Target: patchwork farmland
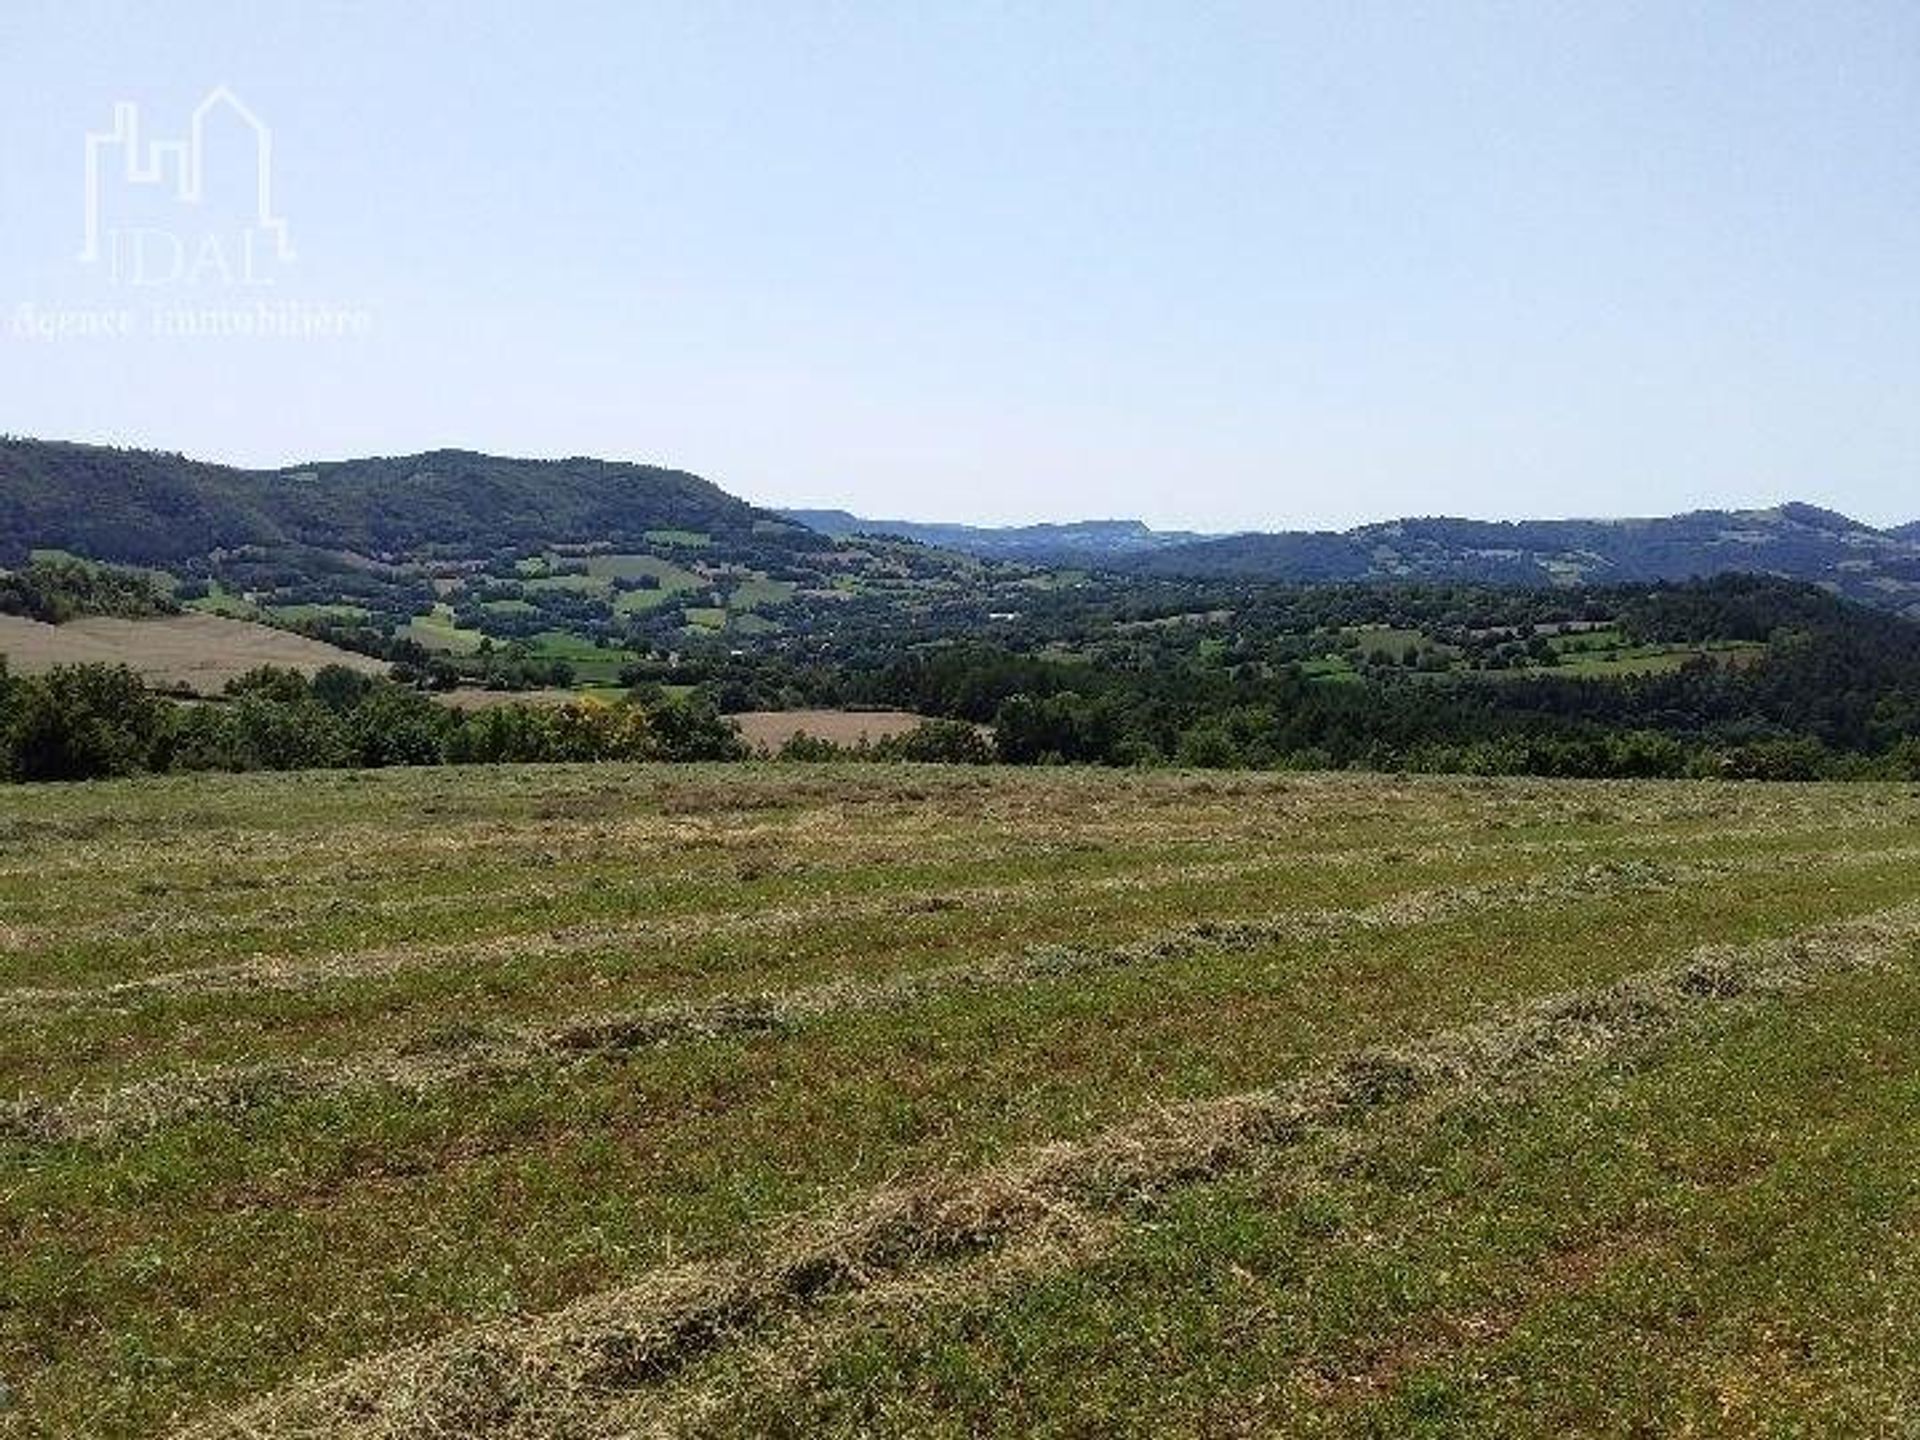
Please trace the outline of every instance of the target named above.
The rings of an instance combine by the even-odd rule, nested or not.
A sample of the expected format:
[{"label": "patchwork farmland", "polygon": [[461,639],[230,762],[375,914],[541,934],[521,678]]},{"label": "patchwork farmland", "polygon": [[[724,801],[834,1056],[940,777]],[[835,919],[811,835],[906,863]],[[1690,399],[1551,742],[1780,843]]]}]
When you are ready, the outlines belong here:
[{"label": "patchwork farmland", "polygon": [[198,1437],[897,1434],[1906,1433],[1920,1412],[1920,1070],[1920,791],[1909,785],[1796,786],[740,764],[713,768],[537,767],[156,778],[0,792],[1,1435]]}]

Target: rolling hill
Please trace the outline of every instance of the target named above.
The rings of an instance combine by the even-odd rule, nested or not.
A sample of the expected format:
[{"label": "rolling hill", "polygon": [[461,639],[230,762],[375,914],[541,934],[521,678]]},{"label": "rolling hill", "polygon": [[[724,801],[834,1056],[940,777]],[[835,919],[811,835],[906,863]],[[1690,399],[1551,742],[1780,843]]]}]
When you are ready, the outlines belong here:
[{"label": "rolling hill", "polygon": [[1138,520],[1094,520],[1009,527],[872,519],[835,509],[785,509],[780,514],[821,533],[838,538],[860,535],[890,536],[982,557],[1039,565],[1103,565],[1126,557],[1152,553],[1214,537],[1195,532],[1154,530]]},{"label": "rolling hill", "polygon": [[412,557],[536,551],[548,545],[585,543],[645,547],[661,534],[684,533],[755,554],[818,550],[827,544],[819,536],[736,498],[700,477],[662,467],[584,459],[517,459],[446,450],[411,456],[319,462],[273,470],[242,470],[163,453],[21,439],[0,440],[0,564],[18,564],[33,548],[56,548],[115,563],[168,567],[240,548],[309,549],[389,562]]},{"label": "rolling hill", "polygon": [[1920,526],[1880,531],[1827,509],[1792,503],[1766,509],[1698,512],[1648,519],[1490,522],[1449,518],[1417,518],[1367,525],[1343,532],[1254,533],[1192,542],[1126,560],[1127,568],[1153,576],[1311,581],[1461,581],[1560,586],[1691,579],[1738,571],[1768,574],[1820,583],[1852,599],[1909,612],[1920,610]]},{"label": "rolling hill", "polygon": [[1006,613],[1028,608],[1018,586],[1047,582],[1034,571],[1094,569],[1149,580],[1474,582],[1566,588],[1754,572],[1811,582],[1877,607],[1920,615],[1920,524],[1880,530],[1810,504],[1623,520],[1400,519],[1351,529],[1210,536],[1153,529],[1134,519],[999,528],[867,519],[842,510],[763,510],[686,471],[596,459],[526,460],[451,450],[247,471],[166,454],[13,438],[0,440],[0,567],[48,548],[124,565],[157,567],[211,591],[210,604],[248,619],[369,619],[386,634],[415,629],[431,648],[472,649],[484,633],[502,641],[566,632],[605,642],[742,644],[764,635],[810,633],[954,603]]},{"label": "rolling hill", "polygon": [[1159,578],[1269,580],[1312,583],[1382,580],[1569,586],[1704,578],[1731,572],[1765,573],[1823,584],[1851,598],[1900,611],[1920,608],[1920,522],[1882,531],[1813,505],[1790,503],[1767,509],[1701,512],[1645,519],[1484,521],[1439,517],[1398,519],[1340,531],[1251,532],[1227,535],[1155,530],[1136,520],[1099,520],[1013,527],[990,527],[865,518],[842,510],[783,510],[783,516],[831,536],[887,535],[974,555],[1035,565],[1105,568]]},{"label": "rolling hill", "polygon": [[162,453],[7,437],[0,440],[0,569],[19,569],[45,557],[149,570],[180,606],[306,632],[389,661],[448,669],[491,684],[613,683],[632,662],[648,655],[711,654],[880,623],[911,623],[942,606],[1013,610],[1030,571],[890,538],[835,539],[739,499],[683,470],[589,459],[521,459],[450,450],[247,471]]}]

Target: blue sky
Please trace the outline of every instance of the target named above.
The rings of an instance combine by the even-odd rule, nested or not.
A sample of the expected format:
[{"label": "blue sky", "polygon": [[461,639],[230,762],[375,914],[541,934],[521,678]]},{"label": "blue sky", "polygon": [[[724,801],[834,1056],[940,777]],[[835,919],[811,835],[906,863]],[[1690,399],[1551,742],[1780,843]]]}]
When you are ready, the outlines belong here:
[{"label": "blue sky", "polygon": [[[681,464],[762,503],[830,503],[873,514],[994,521],[1121,515],[1210,529],[1345,524],[1400,514],[1622,514],[1805,498],[1879,521],[1920,517],[1920,8],[1911,4],[991,5],[172,4],[165,7],[9,0],[0,20],[0,430],[149,445],[249,464],[453,446],[521,454],[594,454]],[[129,287],[80,264],[86,134],[112,128],[115,101],[136,101],[152,134],[181,130],[200,97],[224,82],[272,129],[274,194],[298,258],[254,289],[202,269],[197,283]],[[354,314],[368,332],[336,339],[153,335],[152,307],[235,308],[271,302]],[[26,323],[114,309],[135,315],[134,333],[44,339]]]}]

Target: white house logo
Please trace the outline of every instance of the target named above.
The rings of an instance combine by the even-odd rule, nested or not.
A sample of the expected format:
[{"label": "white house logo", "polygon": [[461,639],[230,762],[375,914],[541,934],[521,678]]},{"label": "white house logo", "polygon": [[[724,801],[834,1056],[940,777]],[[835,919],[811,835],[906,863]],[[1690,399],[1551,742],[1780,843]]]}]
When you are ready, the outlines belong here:
[{"label": "white house logo", "polygon": [[79,259],[87,265],[104,267],[113,283],[142,287],[271,286],[278,271],[295,259],[285,219],[274,210],[272,132],[230,88],[212,89],[191,113],[183,137],[158,139],[147,134],[138,105],[123,101],[115,105],[113,129],[86,136],[84,240]]}]

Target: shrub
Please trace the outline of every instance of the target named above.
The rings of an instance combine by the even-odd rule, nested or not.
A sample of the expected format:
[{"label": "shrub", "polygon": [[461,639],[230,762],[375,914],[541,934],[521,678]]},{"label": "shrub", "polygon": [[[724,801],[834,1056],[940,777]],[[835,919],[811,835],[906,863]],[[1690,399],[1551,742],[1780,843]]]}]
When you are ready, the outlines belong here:
[{"label": "shrub", "polygon": [[445,741],[455,725],[451,714],[426,696],[390,682],[376,682],[346,721],[350,763],[371,767],[435,765],[445,758]]},{"label": "shrub", "polygon": [[990,764],[995,757],[992,745],[976,726],[961,720],[933,719],[922,722],[912,730],[878,747],[886,757],[918,762],[961,764]]},{"label": "shrub", "polygon": [[137,675],[125,666],[83,665],[55,668],[43,677],[8,682],[5,729],[0,748],[8,775],[20,780],[73,780],[128,774],[150,765],[168,726],[165,703],[148,694]]}]

